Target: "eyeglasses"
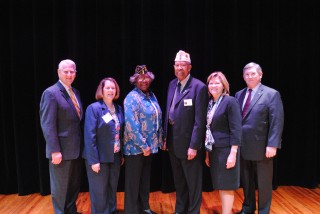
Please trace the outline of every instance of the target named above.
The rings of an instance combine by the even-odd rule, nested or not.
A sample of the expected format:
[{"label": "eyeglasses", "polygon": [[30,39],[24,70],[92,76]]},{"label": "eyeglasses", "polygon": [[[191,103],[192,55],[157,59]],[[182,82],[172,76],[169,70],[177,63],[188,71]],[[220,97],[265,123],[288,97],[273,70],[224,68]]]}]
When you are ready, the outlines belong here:
[{"label": "eyeglasses", "polygon": [[73,75],[77,72],[75,71],[68,71],[64,70],[66,71],[62,71],[65,75],[69,75],[67,74]]}]

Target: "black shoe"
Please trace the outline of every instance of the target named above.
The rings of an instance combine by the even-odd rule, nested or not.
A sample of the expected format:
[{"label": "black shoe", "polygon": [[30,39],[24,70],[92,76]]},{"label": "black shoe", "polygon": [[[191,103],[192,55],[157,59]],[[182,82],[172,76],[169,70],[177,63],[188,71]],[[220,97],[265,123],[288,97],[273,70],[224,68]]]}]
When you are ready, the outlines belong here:
[{"label": "black shoe", "polygon": [[236,212],[236,214],[254,214],[254,212],[246,212],[242,210],[240,212]]},{"label": "black shoe", "polygon": [[146,210],[141,210],[141,212],[139,213],[144,214],[156,214],[156,212],[155,212],[150,209]]}]

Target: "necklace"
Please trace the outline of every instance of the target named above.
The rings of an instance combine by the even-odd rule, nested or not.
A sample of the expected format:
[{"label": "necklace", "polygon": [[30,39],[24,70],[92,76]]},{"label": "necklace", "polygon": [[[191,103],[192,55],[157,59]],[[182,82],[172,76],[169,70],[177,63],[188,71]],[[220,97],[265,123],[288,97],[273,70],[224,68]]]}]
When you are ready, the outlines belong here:
[{"label": "necklace", "polygon": [[110,105],[106,104],[110,113],[113,114],[115,113],[115,107],[113,103]]}]

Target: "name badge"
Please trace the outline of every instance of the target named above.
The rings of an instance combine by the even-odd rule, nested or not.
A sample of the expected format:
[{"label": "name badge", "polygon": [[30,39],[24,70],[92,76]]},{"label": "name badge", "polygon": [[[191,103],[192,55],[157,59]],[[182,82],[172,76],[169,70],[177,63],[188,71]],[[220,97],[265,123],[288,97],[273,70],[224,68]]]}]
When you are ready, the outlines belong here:
[{"label": "name badge", "polygon": [[192,99],[184,99],[184,106],[192,106]]},{"label": "name badge", "polygon": [[109,112],[103,116],[102,115],[102,119],[106,122],[104,123],[108,123],[113,119],[110,113]]}]

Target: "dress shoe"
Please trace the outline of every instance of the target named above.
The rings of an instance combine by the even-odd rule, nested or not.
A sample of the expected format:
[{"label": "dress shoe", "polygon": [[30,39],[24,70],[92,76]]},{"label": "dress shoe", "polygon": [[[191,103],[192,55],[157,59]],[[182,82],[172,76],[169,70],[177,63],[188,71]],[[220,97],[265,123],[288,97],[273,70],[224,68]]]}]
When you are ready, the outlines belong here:
[{"label": "dress shoe", "polygon": [[236,214],[254,214],[254,212],[246,212],[242,210],[240,212],[236,212]]},{"label": "dress shoe", "polygon": [[141,214],[156,214],[156,212],[155,212],[150,209],[146,210],[141,210]]}]

